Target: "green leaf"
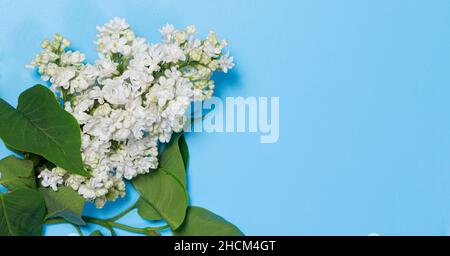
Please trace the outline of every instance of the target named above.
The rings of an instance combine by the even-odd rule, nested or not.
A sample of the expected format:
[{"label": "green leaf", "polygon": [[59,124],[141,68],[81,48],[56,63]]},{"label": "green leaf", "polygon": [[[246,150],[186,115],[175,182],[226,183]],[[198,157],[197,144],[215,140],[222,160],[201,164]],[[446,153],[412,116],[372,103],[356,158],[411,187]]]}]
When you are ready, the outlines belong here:
[{"label": "green leaf", "polygon": [[93,231],[90,235],[91,236],[104,236],[101,231],[97,230]]},{"label": "green leaf", "polygon": [[186,170],[188,169],[189,157],[189,152],[188,148],[187,143],[184,136],[181,136],[179,139],[179,143],[178,143],[181,154],[183,159],[184,165]]},{"label": "green leaf", "polygon": [[0,161],[0,174],[1,172],[0,184],[4,186],[10,190],[15,190],[21,188],[27,188],[36,189],[36,183],[34,170],[32,161],[20,159],[14,156],[8,156]]},{"label": "green leaf", "polygon": [[229,222],[223,218],[217,215],[212,212],[200,207],[191,206],[188,209],[186,217],[184,222],[182,226],[178,229],[173,231],[173,235],[178,236],[243,236],[244,234],[234,225]]},{"label": "green leaf", "polygon": [[86,171],[83,166],[80,150],[81,144],[81,134],[79,125],[74,117],[63,109],[58,102],[54,94],[47,88],[41,85],[37,85],[25,91],[20,95],[17,110],[0,98],[0,137],[5,143],[5,144],[18,151],[33,153],[42,156],[56,165],[72,173],[86,176],[90,175]]},{"label": "green leaf", "polygon": [[28,152],[25,152],[17,150],[6,144],[4,144],[8,150],[12,151],[13,152],[17,155],[27,160],[31,160],[33,163],[35,168],[36,167],[45,159],[42,156]]},{"label": "green leaf", "polygon": [[77,225],[84,225],[86,224],[83,220],[81,215],[84,207],[85,201],[77,192],[72,189],[68,187],[59,187],[58,191],[54,191],[50,188],[42,188],[42,187],[38,189],[44,197],[47,210],[47,214],[46,218],[50,218],[61,217],[70,222]]},{"label": "green leaf", "polygon": [[183,186],[173,176],[162,170],[154,171],[134,179],[133,184],[145,202],[151,205],[156,210],[158,214],[164,218],[170,226],[174,229],[178,228],[183,222],[188,203]]},{"label": "green leaf", "polygon": [[[182,133],[178,133],[173,135],[171,141],[167,144],[166,144],[164,149],[160,157],[158,170],[162,170],[167,172],[171,174],[181,183],[184,188],[186,188],[186,181],[187,153],[188,155],[187,149],[187,145],[185,141],[184,137]],[[180,144],[184,145],[183,148],[183,153],[180,147]],[[187,197],[187,191],[186,194]]]},{"label": "green leaf", "polygon": [[136,204],[136,208],[138,209],[138,213],[141,217],[145,219],[154,221],[161,220],[162,218],[160,214],[154,209],[152,205],[151,205],[141,198],[140,198]]},{"label": "green leaf", "polygon": [[41,194],[34,190],[26,188],[22,188],[7,194],[0,194],[0,236],[37,236],[42,234],[42,227],[44,220],[46,210],[45,209],[45,204]]},{"label": "green leaf", "polygon": [[166,145],[160,159],[158,170],[151,170],[148,174],[139,176],[132,180],[133,184],[143,200],[153,208],[173,229],[177,229],[183,222],[188,204],[188,197],[186,187],[186,170],[185,163],[179,145],[180,139],[184,139],[182,134],[174,134],[171,141]]}]

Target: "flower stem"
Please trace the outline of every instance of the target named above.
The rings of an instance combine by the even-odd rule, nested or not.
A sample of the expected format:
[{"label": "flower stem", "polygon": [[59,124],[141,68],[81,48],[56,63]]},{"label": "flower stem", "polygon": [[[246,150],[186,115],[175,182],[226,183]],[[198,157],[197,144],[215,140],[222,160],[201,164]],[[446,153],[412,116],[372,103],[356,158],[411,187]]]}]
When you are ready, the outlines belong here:
[{"label": "flower stem", "polygon": [[117,215],[111,218],[107,219],[107,221],[112,222],[114,222],[118,220],[123,217],[131,211],[136,208],[136,204],[138,203],[133,204],[131,207],[130,207],[124,211]]},{"label": "flower stem", "polygon": [[[150,236],[160,236],[159,231],[169,228],[171,226],[167,225],[158,227],[151,227],[139,228],[133,227],[115,222],[116,218],[118,219],[127,213],[123,214],[120,214],[113,218],[104,220],[92,217],[82,217],[85,222],[94,224],[102,226],[108,229],[112,236],[116,236],[116,231],[115,233],[114,228],[120,229],[131,232],[135,233],[144,234]],[[67,221],[62,218],[54,218],[46,221],[45,224],[50,225],[55,224],[68,223]],[[72,223],[69,224],[73,225],[75,227],[80,236],[83,235],[79,226]],[[124,212],[129,211],[135,208],[131,207]]]}]

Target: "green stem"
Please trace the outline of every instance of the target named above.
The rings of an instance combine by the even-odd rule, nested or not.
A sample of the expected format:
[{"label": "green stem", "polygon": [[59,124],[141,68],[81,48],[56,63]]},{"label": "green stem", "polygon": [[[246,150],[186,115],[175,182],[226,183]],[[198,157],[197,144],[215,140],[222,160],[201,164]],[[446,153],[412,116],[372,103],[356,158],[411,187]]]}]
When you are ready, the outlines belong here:
[{"label": "green stem", "polygon": [[[138,228],[114,222],[116,218],[125,215],[120,214],[110,219],[103,220],[92,217],[82,217],[85,222],[94,224],[102,226],[106,228],[110,231],[112,236],[116,236],[116,231],[115,233],[114,228],[116,228],[124,230],[135,233],[143,234],[151,236],[158,236],[160,235],[159,231],[169,228],[171,226],[167,225],[158,227],[152,227]],[[48,225],[66,223],[68,222],[61,218],[53,218],[55,219],[49,219],[44,223]],[[81,231],[80,227],[74,224],[69,223],[74,226],[79,234],[83,235]],[[131,207],[127,210],[128,212],[135,208]]]},{"label": "green stem", "polygon": [[137,203],[134,204],[130,207],[124,211],[117,215],[111,218],[107,219],[107,221],[112,222],[114,222],[118,220],[123,217],[131,211],[136,208]]},{"label": "green stem", "polygon": [[110,232],[112,236],[116,236],[116,232],[114,230],[112,226],[108,221],[104,220],[102,220],[90,217],[83,217],[83,220],[87,222],[99,225],[104,227],[108,229]]},{"label": "green stem", "polygon": [[118,228],[124,230],[136,233],[146,234],[147,233],[145,229],[137,228],[133,227],[118,223],[112,222],[114,223],[110,223],[112,227]]}]

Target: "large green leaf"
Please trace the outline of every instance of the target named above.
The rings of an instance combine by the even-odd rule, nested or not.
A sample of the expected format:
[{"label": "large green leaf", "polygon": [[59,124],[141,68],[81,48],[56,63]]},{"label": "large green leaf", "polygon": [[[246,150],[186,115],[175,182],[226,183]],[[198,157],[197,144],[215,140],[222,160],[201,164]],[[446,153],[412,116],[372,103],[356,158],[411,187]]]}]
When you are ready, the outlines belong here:
[{"label": "large green leaf", "polygon": [[42,188],[42,187],[38,189],[44,197],[46,205],[47,211],[47,217],[45,218],[61,217],[70,222],[77,225],[86,225],[82,218],[82,212],[84,207],[85,201],[77,192],[72,189],[68,187],[59,187],[57,192],[49,188]]},{"label": "large green leaf", "polygon": [[186,169],[184,160],[180,148],[180,140],[184,140],[183,134],[174,134],[171,141],[166,145],[164,150],[160,157],[159,168],[145,175],[142,175],[132,180],[132,182],[144,201],[152,207],[173,229],[177,229],[183,222],[188,204],[188,197],[186,187]]},{"label": "large green leaf", "polygon": [[156,211],[154,207],[145,201],[145,200],[141,198],[137,201],[136,206],[137,210],[138,208],[138,213],[141,217],[145,219],[154,221],[161,220],[162,218],[160,214]]},{"label": "large green leaf", "polygon": [[88,175],[83,166],[80,150],[81,144],[81,135],[79,125],[74,117],[63,109],[58,102],[54,94],[47,88],[41,85],[37,85],[25,91],[20,95],[17,110],[0,98],[0,138],[9,146],[19,151],[28,152],[40,155],[56,165],[61,167],[69,172],[85,176]]},{"label": "large green leaf", "polygon": [[14,191],[8,194],[0,194],[0,236],[37,236],[42,234],[42,227],[46,211],[45,208],[45,204],[41,194],[33,189],[23,188]]},{"label": "large green leaf", "polygon": [[186,217],[184,222],[182,226],[178,229],[173,231],[174,236],[240,236],[244,235],[237,227],[229,222],[223,218],[203,208],[199,207],[192,206],[188,208]]},{"label": "large green leaf", "polygon": [[4,186],[10,190],[15,190],[21,188],[27,188],[36,189],[36,183],[34,170],[33,166],[33,162],[30,160],[26,160],[20,159],[14,156],[8,156],[0,161],[0,174],[1,172],[0,184]]}]

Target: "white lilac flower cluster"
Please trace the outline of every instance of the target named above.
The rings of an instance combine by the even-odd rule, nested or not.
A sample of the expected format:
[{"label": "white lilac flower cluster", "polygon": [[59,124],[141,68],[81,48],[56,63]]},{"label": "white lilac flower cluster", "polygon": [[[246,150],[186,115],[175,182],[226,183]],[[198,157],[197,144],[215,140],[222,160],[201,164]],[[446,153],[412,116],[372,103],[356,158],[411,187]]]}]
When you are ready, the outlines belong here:
[{"label": "white lilac flower cluster", "polygon": [[84,63],[85,55],[77,51],[66,50],[71,42],[59,35],[55,35],[53,41],[45,40],[41,45],[44,50],[33,60],[29,66],[38,68],[43,80],[50,80],[51,89],[60,94],[66,110],[72,114],[81,125],[82,137],[81,153],[86,168],[93,176],[89,178],[70,174],[61,168],[42,167],[39,174],[42,186],[57,190],[59,185],[73,188],[88,201],[94,201],[98,207],[102,207],[106,201],[125,196],[125,181],[158,168],[158,144],[170,141],[173,132],[181,132],[186,121],[185,113],[192,101],[210,98],[214,90],[214,84],[211,78],[213,71],[220,70],[226,72],[234,66],[232,57],[223,53],[223,48],[227,45],[226,41],[219,41],[213,31],[204,41],[195,38],[196,28],[192,25],[183,30],[177,30],[171,25],[164,26],[161,30],[163,42],[151,45],[143,38],[137,37],[125,20],[120,18],[115,18],[102,27],[98,27],[97,43],[100,58],[93,65]]}]

